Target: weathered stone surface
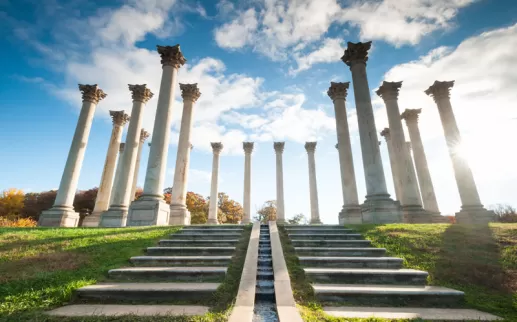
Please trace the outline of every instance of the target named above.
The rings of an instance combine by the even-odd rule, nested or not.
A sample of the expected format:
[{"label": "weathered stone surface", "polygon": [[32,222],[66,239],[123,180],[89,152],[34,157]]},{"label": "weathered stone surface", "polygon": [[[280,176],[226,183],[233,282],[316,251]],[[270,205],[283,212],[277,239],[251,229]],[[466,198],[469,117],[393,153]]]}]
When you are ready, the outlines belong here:
[{"label": "weathered stone surface", "polygon": [[331,283],[356,284],[381,284],[386,285],[390,284],[403,285],[425,285],[428,276],[428,272],[410,269],[380,269],[358,268],[305,268],[304,270],[306,275],[312,280],[316,282]]},{"label": "weathered stone surface", "polygon": [[231,261],[232,256],[134,256],[136,257],[131,257],[130,261],[133,265],[138,266],[157,266],[161,267],[166,266],[185,266],[189,265],[202,266],[227,266]]},{"label": "weathered stone surface", "polygon": [[308,257],[299,257],[300,264],[306,267],[331,268],[331,267],[338,268],[402,268],[403,261],[401,258],[389,257],[326,257],[316,256]]},{"label": "weathered stone surface", "polygon": [[120,316],[124,315],[147,316],[172,316],[185,315],[189,316],[196,315],[202,315],[209,312],[209,307],[201,306],[179,305],[139,305],[101,304],[76,304],[66,306],[47,312],[47,314],[54,316],[74,317],[97,316]]}]

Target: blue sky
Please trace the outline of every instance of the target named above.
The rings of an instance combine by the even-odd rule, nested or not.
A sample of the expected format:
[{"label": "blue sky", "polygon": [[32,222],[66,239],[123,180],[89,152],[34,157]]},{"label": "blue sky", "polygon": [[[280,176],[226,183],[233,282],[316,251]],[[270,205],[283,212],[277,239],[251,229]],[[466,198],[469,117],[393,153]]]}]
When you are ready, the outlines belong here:
[{"label": "blue sky", "polygon": [[[275,198],[275,169],[273,141],[286,141],[284,156],[284,181],[287,216],[302,212],[309,217],[308,169],[304,141],[318,140],[316,162],[321,216],[324,223],[335,223],[342,204],[333,106],[326,94],[330,81],[351,81],[350,71],[340,60],[347,41],[374,41],[367,68],[371,91],[375,90],[383,80],[404,82],[399,99],[399,108],[422,108],[420,127],[440,208],[445,215],[460,209],[460,202],[437,111],[433,101],[422,92],[436,80],[457,80],[452,95],[452,103],[482,200],[485,205],[506,203],[517,206],[517,169],[515,165],[517,134],[517,76],[517,2],[510,0],[317,0],[281,0],[205,1],[165,0],[70,1],[0,0],[0,26],[5,36],[0,39],[1,78],[0,97],[0,189],[15,187],[35,192],[58,187],[77,120],[81,98],[76,83],[97,84],[109,95],[97,108],[78,188],[87,189],[99,184],[111,128],[108,110],[131,110],[131,98],[126,84],[147,84],[157,95],[162,67],[154,46],[179,44],[188,62],[181,69],[177,80],[183,83],[198,83],[202,95],[195,108],[189,190],[209,196],[211,165],[210,142],[222,141],[225,147],[221,159],[220,190],[242,202],[244,161],[241,141],[256,141],[252,164],[252,208],[258,208],[264,201]],[[364,199],[365,189],[353,94],[351,89],[347,100],[356,175],[360,199]],[[166,184],[172,185],[182,101],[177,88]],[[382,100],[372,93],[378,131],[387,126],[387,117]],[[158,95],[145,108],[144,127],[151,133]],[[394,193],[386,147],[383,143],[381,150],[389,192]],[[139,186],[143,184],[149,147],[143,149]]]}]

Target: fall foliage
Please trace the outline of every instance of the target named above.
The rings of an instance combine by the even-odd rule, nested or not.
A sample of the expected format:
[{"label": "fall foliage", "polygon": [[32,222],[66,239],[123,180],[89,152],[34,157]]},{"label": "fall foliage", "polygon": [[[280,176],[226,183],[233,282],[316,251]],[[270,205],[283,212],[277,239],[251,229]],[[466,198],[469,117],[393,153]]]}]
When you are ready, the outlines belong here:
[{"label": "fall foliage", "polygon": [[21,213],[24,203],[24,198],[25,196],[23,191],[19,189],[14,188],[10,188],[2,192],[0,196],[0,214],[5,217],[10,218],[15,218],[21,215]]},{"label": "fall foliage", "polygon": [[272,221],[276,220],[277,209],[276,206],[276,200],[269,200],[264,203],[262,207],[258,210],[257,211],[257,215],[254,219],[262,223],[267,223],[268,221]]}]

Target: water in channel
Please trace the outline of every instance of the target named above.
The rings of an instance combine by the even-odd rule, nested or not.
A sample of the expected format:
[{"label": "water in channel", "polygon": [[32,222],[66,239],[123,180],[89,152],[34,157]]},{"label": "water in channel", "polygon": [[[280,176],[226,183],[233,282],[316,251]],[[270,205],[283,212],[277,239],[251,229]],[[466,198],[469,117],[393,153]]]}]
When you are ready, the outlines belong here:
[{"label": "water in channel", "polygon": [[269,227],[267,224],[261,224],[260,229],[259,248],[257,274],[255,301],[253,320],[253,322],[277,322],[279,321],[276,309],[274,282],[274,276],[272,262],[272,257]]}]

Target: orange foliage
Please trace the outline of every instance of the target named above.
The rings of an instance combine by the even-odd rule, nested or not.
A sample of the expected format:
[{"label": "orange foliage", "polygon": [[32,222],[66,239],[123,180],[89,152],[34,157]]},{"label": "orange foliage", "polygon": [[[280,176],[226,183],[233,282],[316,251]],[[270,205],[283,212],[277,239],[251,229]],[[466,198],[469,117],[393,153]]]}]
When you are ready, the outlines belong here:
[{"label": "orange foliage", "polygon": [[19,216],[23,210],[25,194],[24,194],[23,190],[14,188],[10,188],[3,191],[0,195],[0,215],[5,217],[12,218]]},{"label": "orange foliage", "polygon": [[37,226],[37,222],[31,218],[23,218],[11,220],[7,218],[1,217],[0,218],[0,227],[35,227]]}]

